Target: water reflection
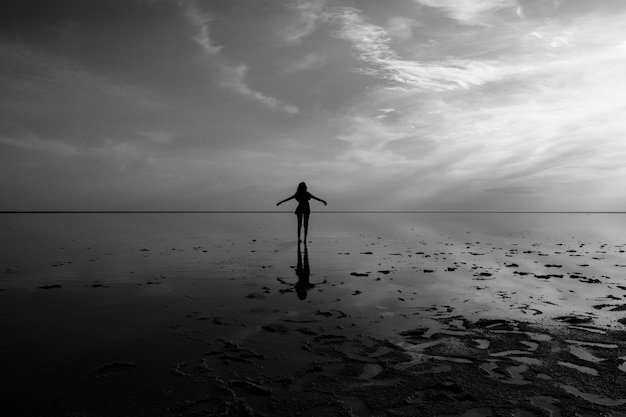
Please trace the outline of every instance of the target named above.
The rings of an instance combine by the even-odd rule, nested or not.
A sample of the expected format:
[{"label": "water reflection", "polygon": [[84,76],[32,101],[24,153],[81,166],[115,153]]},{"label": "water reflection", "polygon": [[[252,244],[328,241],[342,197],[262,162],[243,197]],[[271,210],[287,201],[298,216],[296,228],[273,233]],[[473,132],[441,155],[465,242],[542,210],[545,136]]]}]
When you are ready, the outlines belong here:
[{"label": "water reflection", "polygon": [[305,241],[304,246],[304,260],[303,260],[301,247],[302,245],[298,242],[297,251],[297,255],[298,257],[295,272],[298,278],[298,281],[295,286],[295,289],[299,299],[304,301],[307,297],[307,294],[310,289],[315,287],[315,285],[311,284],[309,280],[310,276],[310,271],[308,255],[308,249]]},{"label": "water reflection", "polygon": [[[311,271],[309,261],[307,244],[298,243],[297,250],[297,263],[295,269],[295,273],[298,279],[295,284],[284,279],[278,278],[279,282],[284,285],[289,286],[289,288],[281,289],[278,291],[282,294],[295,292],[300,300],[306,300],[310,290],[321,284],[326,284],[327,280],[325,279],[320,282],[313,283],[310,281]],[[304,246],[304,250],[302,250],[302,246]]]}]

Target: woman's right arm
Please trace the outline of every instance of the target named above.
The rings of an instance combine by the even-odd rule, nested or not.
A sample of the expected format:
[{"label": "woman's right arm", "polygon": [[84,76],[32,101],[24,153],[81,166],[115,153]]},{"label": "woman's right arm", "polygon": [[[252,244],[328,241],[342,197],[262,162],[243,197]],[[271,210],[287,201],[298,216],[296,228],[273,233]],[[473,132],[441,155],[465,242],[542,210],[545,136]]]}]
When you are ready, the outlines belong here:
[{"label": "woman's right arm", "polygon": [[294,195],[281,201],[276,204],[278,206],[283,203],[292,199],[295,198],[295,193]]}]

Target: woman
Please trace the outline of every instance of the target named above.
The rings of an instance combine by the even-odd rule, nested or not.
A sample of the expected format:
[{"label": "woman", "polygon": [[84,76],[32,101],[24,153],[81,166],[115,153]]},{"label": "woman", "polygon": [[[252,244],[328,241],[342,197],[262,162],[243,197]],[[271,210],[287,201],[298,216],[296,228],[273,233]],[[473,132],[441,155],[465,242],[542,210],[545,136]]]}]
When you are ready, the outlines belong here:
[{"label": "woman", "polygon": [[322,202],[325,206],[327,202],[314,196],[307,191],[307,187],[305,183],[301,182],[298,187],[296,193],[292,196],[277,203],[277,206],[292,199],[296,199],[299,203],[296,209],[295,214],[297,215],[298,223],[298,241],[301,242],[300,238],[301,234],[302,221],[304,217],[304,239],[306,243],[308,231],[308,223],[310,212],[309,200],[312,199]]}]

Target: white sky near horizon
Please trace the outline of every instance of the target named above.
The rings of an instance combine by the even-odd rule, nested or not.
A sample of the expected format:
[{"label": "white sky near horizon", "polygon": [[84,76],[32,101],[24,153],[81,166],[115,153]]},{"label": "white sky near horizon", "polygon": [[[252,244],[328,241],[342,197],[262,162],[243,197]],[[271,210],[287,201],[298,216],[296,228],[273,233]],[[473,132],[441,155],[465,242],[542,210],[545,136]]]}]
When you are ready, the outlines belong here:
[{"label": "white sky near horizon", "polygon": [[616,0],[110,0],[41,2],[34,0],[4,0],[0,10],[0,210],[273,210],[276,202],[292,194],[301,180],[333,210],[527,210],[626,211],[626,56],[626,1]]}]

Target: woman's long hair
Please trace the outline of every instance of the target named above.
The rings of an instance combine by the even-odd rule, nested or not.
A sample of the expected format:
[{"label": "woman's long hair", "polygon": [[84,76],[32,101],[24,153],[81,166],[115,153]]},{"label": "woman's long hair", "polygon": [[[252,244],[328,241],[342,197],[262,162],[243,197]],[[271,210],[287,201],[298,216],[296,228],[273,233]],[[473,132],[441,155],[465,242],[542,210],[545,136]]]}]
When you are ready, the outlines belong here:
[{"label": "woman's long hair", "polygon": [[303,196],[306,194],[307,190],[307,184],[306,186],[305,182],[300,182],[297,189],[296,194],[296,196]]}]

